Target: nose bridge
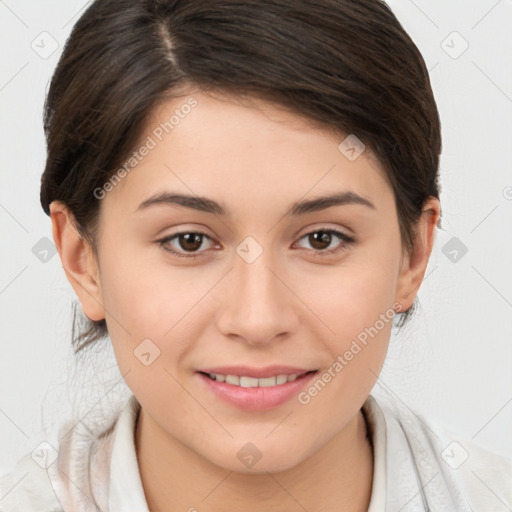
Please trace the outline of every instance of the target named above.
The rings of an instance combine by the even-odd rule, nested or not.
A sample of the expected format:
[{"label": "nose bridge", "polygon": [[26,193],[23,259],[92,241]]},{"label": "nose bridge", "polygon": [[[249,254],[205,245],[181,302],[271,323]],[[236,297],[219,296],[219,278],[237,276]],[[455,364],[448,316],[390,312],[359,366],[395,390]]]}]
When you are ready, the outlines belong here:
[{"label": "nose bridge", "polygon": [[219,327],[226,336],[237,336],[252,344],[262,344],[270,342],[277,336],[292,330],[294,322],[293,306],[291,302],[292,294],[280,280],[286,281],[285,276],[278,278],[280,272],[277,267],[271,248],[265,249],[253,239],[246,240],[237,247],[228,285],[229,289],[222,303],[219,321]]}]

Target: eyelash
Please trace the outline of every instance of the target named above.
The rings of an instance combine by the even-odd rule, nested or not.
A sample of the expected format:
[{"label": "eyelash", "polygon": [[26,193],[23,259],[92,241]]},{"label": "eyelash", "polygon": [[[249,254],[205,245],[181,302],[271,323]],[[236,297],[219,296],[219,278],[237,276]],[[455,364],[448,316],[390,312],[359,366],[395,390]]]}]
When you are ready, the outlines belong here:
[{"label": "eyelash", "polygon": [[[349,236],[342,232],[334,229],[318,229],[307,233],[300,237],[300,240],[314,233],[326,233],[333,234],[344,242],[340,244],[335,248],[327,250],[314,250],[313,255],[323,257],[337,254],[347,249],[352,244],[356,242],[354,238]],[[167,243],[183,234],[195,234],[210,239],[212,238],[202,232],[194,231],[182,231],[157,241],[160,247],[178,257],[183,258],[198,258],[203,256],[203,252],[199,252],[188,254],[184,254],[166,247],[166,243]]]}]

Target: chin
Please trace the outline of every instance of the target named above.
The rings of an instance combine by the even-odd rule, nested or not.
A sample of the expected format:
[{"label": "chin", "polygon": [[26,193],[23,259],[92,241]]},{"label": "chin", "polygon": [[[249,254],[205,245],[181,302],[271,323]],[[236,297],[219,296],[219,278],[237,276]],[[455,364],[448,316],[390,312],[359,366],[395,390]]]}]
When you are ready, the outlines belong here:
[{"label": "chin", "polygon": [[252,443],[248,442],[243,444],[235,449],[235,455],[234,459],[231,451],[228,453],[218,454],[214,457],[206,457],[214,464],[227,470],[244,474],[262,474],[282,472],[290,469],[300,464],[307,456],[296,452],[294,448],[281,445],[279,450],[268,447],[260,450]]}]

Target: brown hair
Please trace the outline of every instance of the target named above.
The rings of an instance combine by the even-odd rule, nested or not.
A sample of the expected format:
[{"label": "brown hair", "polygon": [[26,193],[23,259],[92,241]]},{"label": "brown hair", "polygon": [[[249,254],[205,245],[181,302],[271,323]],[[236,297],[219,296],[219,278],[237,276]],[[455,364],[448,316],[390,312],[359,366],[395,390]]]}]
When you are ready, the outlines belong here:
[{"label": "brown hair", "polygon": [[[272,101],[341,133],[354,134],[377,156],[394,191],[403,248],[412,249],[414,233],[424,203],[429,196],[439,197],[438,169],[441,146],[440,121],[425,63],[418,49],[386,4],[379,0],[175,0],[95,0],[82,15],[71,32],[52,78],[45,104],[44,126],[47,143],[47,160],[41,183],[41,204],[47,215],[51,201],[61,200],[73,214],[78,231],[94,248],[100,202],[93,192],[111,177],[134,148],[152,109],[175,94],[183,85],[192,84],[204,89],[251,95]],[[92,322],[88,318],[86,328],[75,337],[76,303],[72,343],[77,351],[108,334],[105,321]],[[400,314],[400,328],[415,308]]]}]

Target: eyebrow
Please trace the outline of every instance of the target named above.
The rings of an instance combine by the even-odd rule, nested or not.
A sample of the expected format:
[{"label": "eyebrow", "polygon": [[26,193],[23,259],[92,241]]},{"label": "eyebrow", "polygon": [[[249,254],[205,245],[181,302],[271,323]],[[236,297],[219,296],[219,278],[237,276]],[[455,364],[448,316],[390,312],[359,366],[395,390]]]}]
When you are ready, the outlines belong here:
[{"label": "eyebrow", "polygon": [[[204,212],[226,217],[230,216],[229,210],[217,202],[209,198],[168,192],[163,192],[154,195],[145,200],[137,207],[136,212],[147,208],[151,206],[164,204],[171,205],[177,205]],[[285,215],[299,216],[337,206],[353,204],[365,206],[372,209],[377,210],[374,204],[366,198],[351,191],[344,191],[336,194],[324,196],[309,200],[300,201],[293,203]]]}]

